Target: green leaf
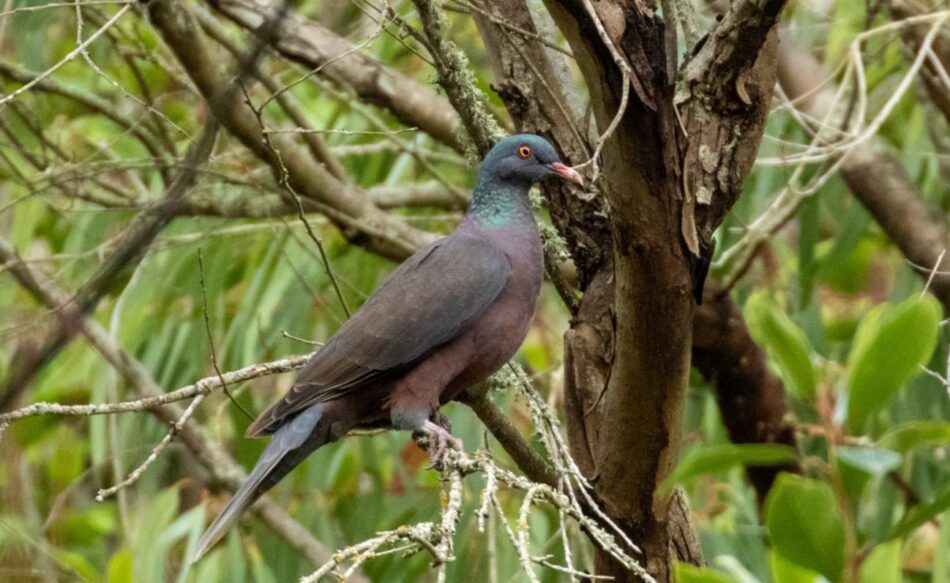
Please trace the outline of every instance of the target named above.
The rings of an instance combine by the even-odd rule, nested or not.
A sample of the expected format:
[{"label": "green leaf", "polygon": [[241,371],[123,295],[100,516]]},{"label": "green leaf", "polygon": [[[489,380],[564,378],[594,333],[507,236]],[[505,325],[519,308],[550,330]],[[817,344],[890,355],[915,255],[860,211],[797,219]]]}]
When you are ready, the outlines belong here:
[{"label": "green leaf", "polygon": [[770,359],[777,367],[788,390],[799,398],[811,401],[815,397],[816,377],[811,357],[814,351],[806,336],[781,309],[774,304],[766,292],[762,290],[753,294],[746,303],[744,310],[744,316],[754,339],[764,347]]},{"label": "green leaf", "polygon": [[874,477],[879,477],[898,467],[902,460],[902,456],[895,452],[881,448],[848,446],[842,446],[835,450],[836,459],[841,480],[845,491],[850,498],[857,499],[862,493],[868,482]]},{"label": "green leaf", "polygon": [[845,535],[839,507],[830,486],[826,483],[782,473],[769,494],[766,504],[766,523],[774,548],[786,558],[794,563],[821,573],[830,580],[838,580],[844,565],[844,543]]},{"label": "green leaf", "polygon": [[749,466],[767,466],[791,463],[797,459],[797,453],[794,448],[781,444],[724,444],[698,448],[686,453],[673,472],[664,482],[663,487],[668,488],[701,475],[724,471],[740,465]]},{"label": "green leaf", "polygon": [[878,441],[878,445],[901,453],[905,453],[920,445],[935,443],[939,444],[950,443],[950,422],[942,420],[922,420],[903,423],[888,430]]},{"label": "green leaf", "polygon": [[938,514],[939,514],[950,508],[950,486],[945,488],[933,498],[929,502],[915,506],[909,511],[904,516],[894,527],[889,534],[888,539],[898,538],[907,535],[915,530]]},{"label": "green leaf", "polygon": [[902,579],[901,558],[902,545],[900,540],[896,540],[875,547],[862,564],[860,571],[860,583],[901,583]]},{"label": "green leaf", "polygon": [[[818,270],[818,278],[832,288],[848,293],[857,293],[866,287],[872,262],[879,252],[879,246],[873,241],[866,238],[840,244],[837,240],[832,248],[825,248],[823,244],[818,248],[820,266]],[[860,236],[866,228],[866,224],[851,234],[852,237]]]},{"label": "green leaf", "polygon": [[884,305],[872,310],[858,328],[854,345],[848,359],[850,373],[848,384],[847,427],[853,432],[859,432],[865,421],[892,398],[904,383],[920,373],[920,365],[926,363],[935,348],[941,309],[938,301],[929,295],[922,298],[913,298],[893,307]]},{"label": "green leaf", "polygon": [[738,583],[760,583],[759,579],[748,570],[735,556],[722,554],[713,558],[713,563],[727,573]]},{"label": "green leaf", "polygon": [[694,566],[686,563],[679,562],[674,565],[674,580],[678,583],[735,583],[734,579],[721,572],[712,569]]},{"label": "green leaf", "polygon": [[824,580],[819,573],[796,564],[790,561],[777,552],[771,551],[769,554],[769,564],[770,572],[773,583],[817,583]]},{"label": "green leaf", "polygon": [[114,554],[110,560],[108,566],[108,583],[131,583],[134,581],[133,574],[133,559],[131,551],[124,547]]},{"label": "green leaf", "polygon": [[881,476],[894,469],[900,465],[902,457],[899,453],[881,448],[850,446],[841,446],[835,450],[838,460],[850,466],[873,476]]}]

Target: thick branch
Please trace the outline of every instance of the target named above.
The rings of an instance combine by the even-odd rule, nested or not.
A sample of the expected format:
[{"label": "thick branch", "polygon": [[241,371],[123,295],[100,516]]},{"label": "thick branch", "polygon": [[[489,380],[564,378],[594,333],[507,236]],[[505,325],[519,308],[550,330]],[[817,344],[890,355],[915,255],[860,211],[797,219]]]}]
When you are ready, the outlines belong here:
[{"label": "thick branch", "polygon": [[553,488],[557,488],[558,476],[552,467],[535,451],[498,407],[494,405],[487,394],[480,394],[464,401],[472,409],[528,478],[535,482],[546,484]]},{"label": "thick branch", "polygon": [[[707,289],[703,305],[697,308],[693,321],[693,364],[714,387],[722,418],[733,443],[780,443],[795,447],[794,427],[785,419],[784,387],[781,380],[769,370],[763,350],[755,344],[737,308],[729,298],[715,289]],[[747,473],[761,503],[780,471],[798,471],[795,465],[781,466],[749,467]]]},{"label": "thick branch", "polygon": [[[283,56],[312,70],[319,70],[320,74],[342,87],[352,90],[359,99],[385,108],[406,125],[418,127],[439,141],[461,151],[458,135],[460,127],[458,118],[448,102],[429,88],[388,67],[357,49],[351,42],[310,21],[302,23],[289,18],[283,25],[274,47]],[[265,6],[253,1],[228,0],[221,2],[208,2],[218,11],[248,31],[256,30],[264,20]]]},{"label": "thick branch", "polygon": [[311,199],[327,217],[337,225],[349,240],[389,258],[402,259],[430,238],[426,235],[377,208],[362,190],[342,182],[324,167],[313,162],[289,136],[281,134],[270,134],[266,142],[255,112],[240,96],[228,91],[228,65],[231,60],[209,42],[188,8],[178,0],[160,0],[149,3],[149,15],[210,106],[217,119],[253,153],[270,165],[276,176],[282,176],[286,171],[291,187],[303,197]]},{"label": "thick branch", "polygon": [[[931,54],[921,71],[921,78],[930,98],[950,124],[950,87],[948,81],[950,70],[950,33],[945,30],[935,38],[931,47]],[[926,15],[934,10],[933,6],[918,0],[894,0],[889,3],[895,19],[899,20]],[[920,22],[901,28],[902,39],[914,55],[919,51],[932,24],[928,22]]]}]

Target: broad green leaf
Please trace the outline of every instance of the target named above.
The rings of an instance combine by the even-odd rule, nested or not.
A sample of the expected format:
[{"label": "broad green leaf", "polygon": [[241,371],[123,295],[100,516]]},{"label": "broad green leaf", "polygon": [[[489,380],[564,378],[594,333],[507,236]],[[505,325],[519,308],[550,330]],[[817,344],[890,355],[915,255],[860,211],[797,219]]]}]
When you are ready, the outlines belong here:
[{"label": "broad green leaf", "polygon": [[862,493],[868,482],[874,477],[879,477],[896,468],[900,465],[902,458],[900,454],[886,449],[868,447],[848,446],[842,446],[835,450],[836,460],[844,489],[850,498],[857,499]]},{"label": "broad green leaf", "polygon": [[723,471],[739,465],[750,466],[765,466],[785,464],[793,462],[797,459],[797,452],[790,446],[779,444],[722,444],[694,449],[683,457],[673,472],[664,482],[663,488],[668,488],[696,477],[700,475]]},{"label": "broad green leaf", "polygon": [[881,476],[894,469],[900,465],[902,457],[899,453],[881,448],[850,446],[841,446],[835,450],[838,460],[850,466],[873,476]]},{"label": "broad green leaf", "polygon": [[905,453],[918,446],[932,443],[937,444],[950,443],[950,422],[942,420],[921,420],[904,423],[890,429],[878,440],[878,445],[898,452]]},{"label": "broad green leaf", "polygon": [[920,365],[926,363],[935,348],[941,309],[938,301],[929,295],[922,298],[911,298],[894,307],[880,306],[871,311],[858,328],[854,345],[848,359],[849,369],[847,417],[847,427],[857,434],[869,416],[886,404],[908,380],[920,373]]},{"label": "broad green leaf", "polygon": [[900,540],[895,540],[875,547],[863,562],[860,569],[860,583],[901,583],[902,579],[901,560],[902,545]]},{"label": "broad green leaf", "polygon": [[833,581],[838,579],[844,565],[844,543],[845,535],[839,507],[830,486],[826,483],[789,474],[782,474],[775,483],[766,501],[766,524],[774,548],[786,558],[795,563],[818,572]]},{"label": "broad green leaf", "polygon": [[674,565],[674,580],[678,583],[736,583],[734,579],[720,571],[702,567],[698,567],[685,563],[679,562]]},{"label": "broad green leaf", "polygon": [[825,580],[819,573],[796,564],[785,558],[777,552],[771,551],[769,554],[769,565],[770,573],[773,583],[818,583]]},{"label": "broad green leaf", "polygon": [[755,340],[764,346],[771,362],[775,363],[788,389],[799,398],[811,401],[815,397],[816,377],[811,357],[814,351],[805,335],[780,308],[775,305],[764,290],[753,294],[746,303],[744,310],[745,319]]},{"label": "broad green leaf", "polygon": [[108,583],[131,583],[134,581],[133,572],[133,559],[131,551],[124,547],[114,554],[110,560],[108,566]]}]

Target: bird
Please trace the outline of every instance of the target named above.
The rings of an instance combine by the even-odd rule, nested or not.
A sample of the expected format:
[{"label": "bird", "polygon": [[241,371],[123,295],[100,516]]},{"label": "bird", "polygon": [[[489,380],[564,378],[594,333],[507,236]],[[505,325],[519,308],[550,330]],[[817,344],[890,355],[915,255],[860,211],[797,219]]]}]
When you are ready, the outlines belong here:
[{"label": "bird", "polygon": [[539,231],[528,196],[531,186],[548,177],[556,177],[583,186],[583,179],[576,170],[562,163],[554,147],[544,137],[521,133],[498,140],[481,162],[468,210],[453,233],[421,248],[394,270],[354,313],[306,363],[286,395],[263,413],[247,428],[246,437],[273,436],[251,472],[199,541],[193,560],[197,561],[220,540],[244,510],[319,447],[336,440],[355,429],[380,428],[412,431],[426,435],[433,467],[440,467],[449,448],[461,450],[463,444],[439,423],[438,408],[461,395],[463,390],[484,380],[513,357],[527,334],[543,279],[543,254]]}]

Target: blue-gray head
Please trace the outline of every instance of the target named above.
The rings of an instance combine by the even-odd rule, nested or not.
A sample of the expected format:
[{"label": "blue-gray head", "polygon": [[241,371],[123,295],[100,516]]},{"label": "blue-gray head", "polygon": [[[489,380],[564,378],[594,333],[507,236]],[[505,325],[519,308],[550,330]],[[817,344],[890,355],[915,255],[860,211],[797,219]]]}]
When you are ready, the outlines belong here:
[{"label": "blue-gray head", "polygon": [[507,137],[497,143],[484,158],[479,169],[479,183],[486,182],[496,185],[506,184],[527,187],[549,176],[555,176],[582,185],[582,178],[574,169],[562,163],[552,145],[542,137],[532,134],[520,134]]},{"label": "blue-gray head", "polygon": [[554,176],[582,185],[582,178],[574,169],[562,163],[553,147],[542,137],[531,134],[520,134],[505,138],[496,144],[485,157],[480,166],[476,186],[471,200],[470,214],[477,218],[481,224],[494,227],[534,224],[528,193],[533,184],[549,176]]}]

